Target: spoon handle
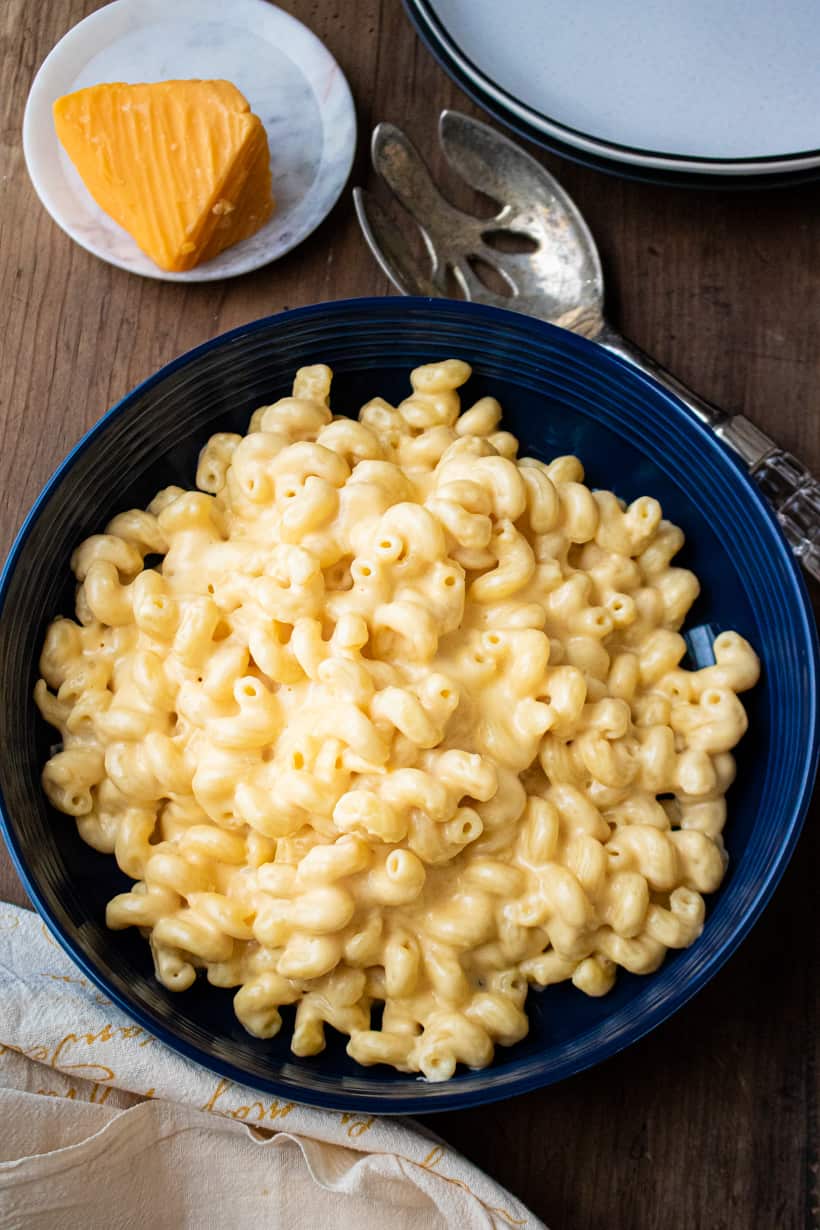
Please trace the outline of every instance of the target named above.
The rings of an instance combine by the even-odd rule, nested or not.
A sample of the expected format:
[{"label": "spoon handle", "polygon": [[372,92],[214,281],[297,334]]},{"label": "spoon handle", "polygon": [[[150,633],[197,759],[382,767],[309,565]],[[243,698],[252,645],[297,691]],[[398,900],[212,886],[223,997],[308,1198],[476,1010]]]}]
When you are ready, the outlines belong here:
[{"label": "spoon handle", "polygon": [[637,346],[606,324],[594,339],[609,351],[626,360],[672,392],[742,460],[774,511],[795,555],[812,577],[820,581],[820,483],[800,461],[784,450],[743,415],[729,415],[698,396]]}]

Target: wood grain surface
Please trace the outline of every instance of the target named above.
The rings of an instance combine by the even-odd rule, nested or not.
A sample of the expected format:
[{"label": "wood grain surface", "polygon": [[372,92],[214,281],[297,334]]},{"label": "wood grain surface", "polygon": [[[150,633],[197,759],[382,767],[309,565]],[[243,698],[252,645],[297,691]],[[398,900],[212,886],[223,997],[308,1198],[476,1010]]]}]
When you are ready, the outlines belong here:
[{"label": "wood grain surface", "polygon": [[[796,856],[764,917],[738,953],[701,994],[655,1033],[602,1066],[558,1086],[481,1110],[437,1116],[430,1125],[524,1200],[554,1230],[701,1230],[805,1230],[819,1225],[817,1142],[817,799]],[[57,39],[98,5],[92,0],[4,0],[0,14],[0,558],[48,474],[80,435],[133,384],[187,348],[238,324],[289,306],[358,295],[391,293],[358,234],[349,192],[310,240],[276,265],[223,284],[180,285],[140,279],[103,264],[70,241],[42,210],[26,175],[20,136],[24,104],[34,73]],[[610,314],[629,336],[718,406],[744,413],[820,472],[820,184],[753,194],[675,190],[613,179],[538,152],[578,202],[599,242],[607,276]],[[398,0],[283,0],[282,6],[308,24],[328,45],[348,76],[358,107],[360,147],[351,183],[368,181],[367,138],[372,125],[383,118],[402,124],[421,147],[432,152],[437,114],[445,105],[477,113],[417,40]],[[24,904],[24,895],[4,851],[0,856],[0,896]]]}]

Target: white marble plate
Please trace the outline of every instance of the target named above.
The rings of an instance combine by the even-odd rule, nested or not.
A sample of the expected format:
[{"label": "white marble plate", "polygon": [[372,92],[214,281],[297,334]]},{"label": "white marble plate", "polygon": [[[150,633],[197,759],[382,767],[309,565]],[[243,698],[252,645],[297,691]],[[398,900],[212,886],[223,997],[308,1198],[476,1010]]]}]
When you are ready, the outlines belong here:
[{"label": "white marble plate", "polygon": [[820,2],[811,0],[647,0],[504,0],[405,0],[432,45],[456,71],[456,78],[512,122],[523,122],[545,136],[608,160],[663,170],[746,176],[803,170],[820,165]]},{"label": "white marble plate", "polygon": [[[335,205],[350,172],[356,141],[355,112],[350,90],[339,66],[318,38],[296,19],[263,0],[115,0],[78,24],[60,41],[41,66],[29,94],[23,125],[23,146],[29,173],[40,199],[55,221],[80,245],[107,262],[140,275],[172,281],[209,281],[246,273],[282,256],[309,235]],[[269,141],[277,209],[271,220],[256,234],[185,274],[162,271],[140,251],[133,239],[95,204],[56,137],[51,110],[55,99],[74,90],[105,81],[143,82],[170,79],[223,78],[235,83],[265,125]]]}]

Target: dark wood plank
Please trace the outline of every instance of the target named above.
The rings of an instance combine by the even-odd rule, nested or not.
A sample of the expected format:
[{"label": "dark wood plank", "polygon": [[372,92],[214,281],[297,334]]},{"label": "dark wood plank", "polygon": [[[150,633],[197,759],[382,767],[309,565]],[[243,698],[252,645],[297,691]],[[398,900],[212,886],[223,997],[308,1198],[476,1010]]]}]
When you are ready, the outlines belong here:
[{"label": "dark wood plank", "polygon": [[[817,1095],[817,958],[814,908],[818,802],[806,834],[769,910],[739,952],[701,995],[656,1033],[601,1067],[559,1086],[479,1111],[438,1116],[431,1125],[519,1195],[556,1230],[776,1227],[785,1230],[818,1226]],[[276,265],[222,285],[181,286],[138,279],[104,265],[72,244],[43,212],[28,182],[19,141],[26,91],[40,62],[64,31],[97,6],[96,0],[7,1],[0,12],[0,388],[0,556],[48,474],[85,429],[134,383],[180,352],[228,328],[285,307],[353,295],[391,293],[358,235],[348,193],[308,243]],[[744,412],[820,471],[817,322],[820,318],[820,185],[756,194],[671,190],[617,180],[539,153],[576,199],[598,239],[607,273],[610,313],[627,334],[716,404]],[[446,105],[478,114],[418,43],[397,0],[284,0],[283,5],[324,38],[348,75],[357,101],[361,139],[353,180],[367,180],[367,133],[378,119],[398,121],[431,156],[436,174],[447,175],[433,147],[437,114]],[[0,897],[23,903],[24,895],[5,853],[0,856]]]}]

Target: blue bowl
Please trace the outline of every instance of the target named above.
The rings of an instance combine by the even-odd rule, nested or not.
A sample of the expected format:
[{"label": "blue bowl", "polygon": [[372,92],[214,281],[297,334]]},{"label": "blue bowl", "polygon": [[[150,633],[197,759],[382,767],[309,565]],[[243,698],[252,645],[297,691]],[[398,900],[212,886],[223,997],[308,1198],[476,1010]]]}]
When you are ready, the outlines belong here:
[{"label": "blue bowl", "polygon": [[[817,760],[817,636],[804,585],[775,519],[736,461],[675,399],[624,363],[584,339],[517,314],[456,302],[390,298],[357,300],[293,310],[235,330],[182,356],[131,392],[85,436],[47,484],[15,541],[0,582],[0,815],[6,841],[27,891],[54,935],[89,978],[145,1028],[176,1050],[223,1076],[280,1097],[324,1107],[382,1113],[424,1113],[492,1101],[554,1082],[608,1057],[658,1025],[707,982],[745,936],[767,902],[795,847],[808,802]],[[659,972],[643,978],[621,972],[612,993],[590,1000],[567,983],[529,995],[530,1034],[513,1048],[498,1048],[493,1066],[481,1072],[461,1071],[448,1083],[432,1084],[380,1067],[363,1070],[346,1057],[343,1038],[332,1034],[323,1055],[302,1060],[289,1053],[290,1018],[274,1041],[251,1039],[234,1018],[230,993],[199,982],[185,994],[171,994],[154,980],[147,943],[134,931],[111,933],[104,926],[105,903],[129,883],[112,861],[82,844],[71,820],[50,810],[38,778],[54,734],[40,721],[31,697],[46,623],[56,612],[73,613],[73,582],[67,564],[73,547],[119,511],[146,503],[161,486],[192,486],[199,447],[215,431],[244,431],[252,409],[287,393],[298,366],[323,360],[334,368],[334,408],[352,413],[375,393],[396,401],[406,393],[408,372],[422,362],[450,355],[474,365],[467,395],[497,394],[505,410],[505,425],[521,438],[527,453],[544,458],[571,452],[582,457],[590,484],[613,489],[626,500],[651,493],[688,536],[680,561],[698,572],[704,590],[689,618],[690,657],[701,665],[717,630],[735,628],[755,646],[764,663],[761,684],[746,697],[751,726],[738,751],[738,778],[730,792],[726,839],[732,862],[723,887],[710,899],[705,931],[692,948],[671,954]]]}]

